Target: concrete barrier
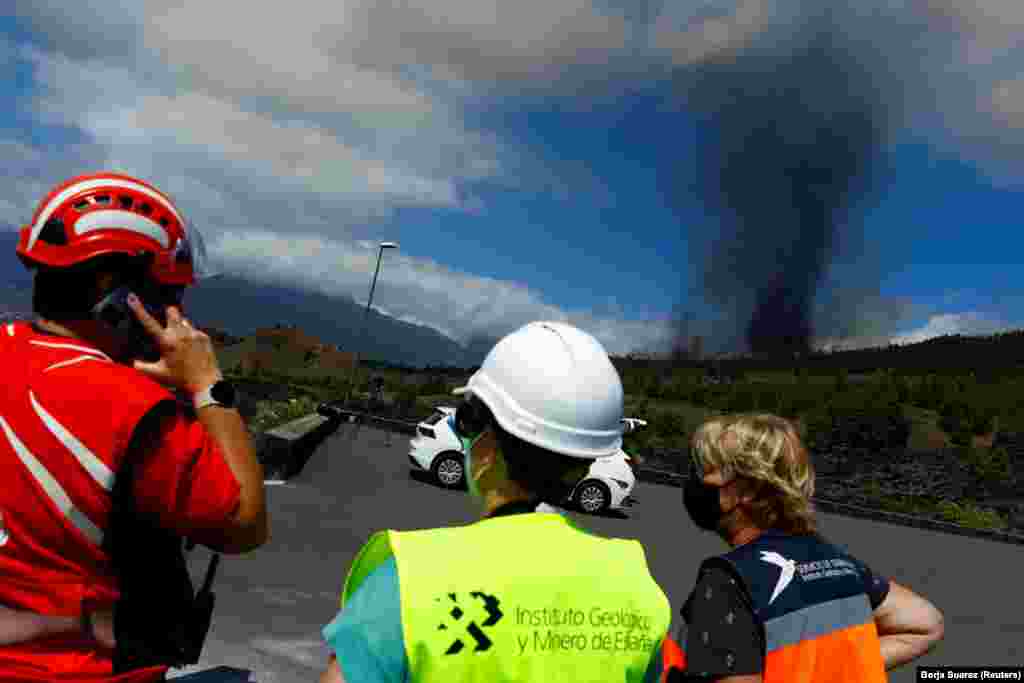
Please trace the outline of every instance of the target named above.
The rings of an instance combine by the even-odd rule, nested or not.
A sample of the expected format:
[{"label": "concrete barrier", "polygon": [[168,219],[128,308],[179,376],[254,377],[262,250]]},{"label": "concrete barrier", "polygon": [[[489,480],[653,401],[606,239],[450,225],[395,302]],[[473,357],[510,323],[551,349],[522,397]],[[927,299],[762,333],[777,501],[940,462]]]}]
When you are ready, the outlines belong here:
[{"label": "concrete barrier", "polygon": [[337,418],[328,418],[316,413],[310,414],[263,432],[251,432],[258,458],[264,467],[266,480],[286,480],[299,474],[317,447],[344,422],[358,422],[411,435],[416,433],[416,424],[402,421],[378,417],[355,411],[340,411]]},{"label": "concrete barrier", "polygon": [[287,480],[300,472],[317,447],[340,426],[341,420],[327,418],[317,414],[310,414],[264,432],[253,432],[253,439],[259,461],[263,464],[266,480]]}]

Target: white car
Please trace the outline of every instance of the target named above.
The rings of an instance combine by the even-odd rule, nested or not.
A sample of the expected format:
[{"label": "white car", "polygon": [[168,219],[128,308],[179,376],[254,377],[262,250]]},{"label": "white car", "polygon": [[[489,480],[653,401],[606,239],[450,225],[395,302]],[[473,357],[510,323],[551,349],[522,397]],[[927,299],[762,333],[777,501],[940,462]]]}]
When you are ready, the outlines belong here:
[{"label": "white car", "polygon": [[439,405],[430,416],[418,424],[416,434],[410,442],[409,459],[416,468],[430,472],[438,483],[448,488],[459,488],[464,486],[464,463],[463,444],[456,435],[452,426],[454,419],[455,408]]},{"label": "white car", "polygon": [[[412,465],[418,469],[428,471],[438,483],[447,488],[462,488],[465,484],[463,445],[453,430],[455,407],[437,406],[431,415],[417,425],[417,433],[410,443],[409,458]],[[585,477],[574,486],[565,502],[573,504],[585,512],[596,513],[612,509],[620,509],[635,502],[631,495],[636,482],[634,460],[621,449],[617,455],[594,461]],[[624,421],[627,433],[647,424],[644,420],[627,417]]]}]

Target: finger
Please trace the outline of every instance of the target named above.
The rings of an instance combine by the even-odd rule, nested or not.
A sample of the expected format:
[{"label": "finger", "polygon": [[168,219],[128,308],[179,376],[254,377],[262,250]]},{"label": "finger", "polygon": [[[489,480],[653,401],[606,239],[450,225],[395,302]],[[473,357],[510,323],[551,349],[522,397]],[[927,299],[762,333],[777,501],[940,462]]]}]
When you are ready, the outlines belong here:
[{"label": "finger", "polygon": [[168,326],[179,324],[184,320],[179,309],[173,306],[168,306],[165,310]]},{"label": "finger", "polygon": [[154,379],[164,379],[168,374],[168,370],[166,364],[162,360],[154,363],[150,363],[141,361],[134,361],[133,366],[136,370]]},{"label": "finger", "polygon": [[150,315],[136,295],[130,294],[127,299],[127,303],[136,316],[143,328],[153,336],[158,336],[162,333],[163,329],[159,322]]}]

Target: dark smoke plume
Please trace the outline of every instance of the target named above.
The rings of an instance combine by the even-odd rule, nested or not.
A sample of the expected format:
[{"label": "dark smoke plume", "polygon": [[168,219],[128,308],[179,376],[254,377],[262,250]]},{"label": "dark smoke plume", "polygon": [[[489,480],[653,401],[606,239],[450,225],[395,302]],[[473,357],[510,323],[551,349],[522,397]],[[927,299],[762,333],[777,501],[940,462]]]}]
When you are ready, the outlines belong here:
[{"label": "dark smoke plume", "polygon": [[698,65],[677,80],[687,108],[704,122],[697,144],[697,192],[717,221],[717,233],[703,245],[697,235],[692,240],[697,261],[704,268],[702,285],[710,303],[746,320],[744,339],[752,352],[774,354],[808,351],[814,333],[812,313],[817,292],[841,242],[842,232],[857,200],[871,187],[875,164],[889,123],[884,83],[889,66],[871,50],[871,41],[855,41],[826,13],[809,20],[784,50],[750,48],[731,59]]},{"label": "dark smoke plume", "polygon": [[694,326],[696,318],[695,313],[677,305],[672,315],[673,340],[670,352],[672,360],[677,361],[690,360],[692,356],[691,349],[692,344],[691,340],[696,333]]}]

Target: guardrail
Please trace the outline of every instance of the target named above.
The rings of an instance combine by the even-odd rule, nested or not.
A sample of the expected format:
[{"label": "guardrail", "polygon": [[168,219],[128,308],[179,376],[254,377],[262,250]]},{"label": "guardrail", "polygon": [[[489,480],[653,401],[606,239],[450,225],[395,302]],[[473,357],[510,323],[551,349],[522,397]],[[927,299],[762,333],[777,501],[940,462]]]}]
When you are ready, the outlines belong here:
[{"label": "guardrail", "polygon": [[[357,411],[336,409],[339,416],[332,418],[312,414],[254,436],[260,443],[260,458],[271,476],[286,479],[298,473],[323,439],[345,422],[369,424],[411,435],[416,433],[416,423],[380,417]],[[984,539],[1013,544],[1024,545],[1024,533],[968,527],[945,521],[853,505],[829,498],[813,497],[815,507],[823,512]],[[676,471],[640,464],[637,468],[637,478],[647,483],[681,487],[686,480],[686,476]],[[1024,527],[1024,518],[1017,521]]]},{"label": "guardrail", "polygon": [[412,435],[416,433],[417,423],[394,419],[381,417],[359,411],[335,409],[339,414],[338,422],[358,422],[375,424],[390,428],[396,431]]}]

